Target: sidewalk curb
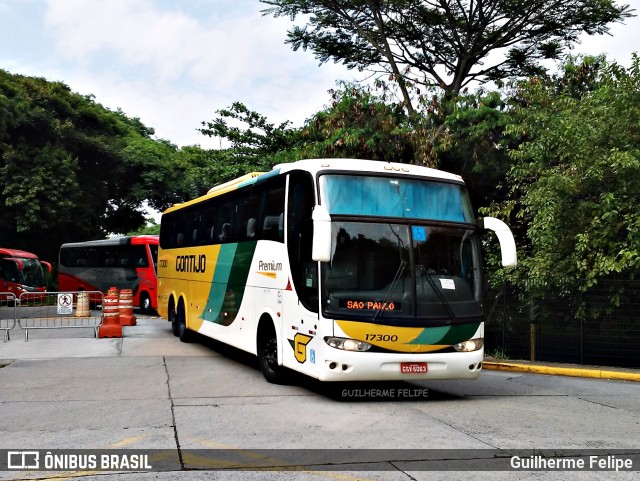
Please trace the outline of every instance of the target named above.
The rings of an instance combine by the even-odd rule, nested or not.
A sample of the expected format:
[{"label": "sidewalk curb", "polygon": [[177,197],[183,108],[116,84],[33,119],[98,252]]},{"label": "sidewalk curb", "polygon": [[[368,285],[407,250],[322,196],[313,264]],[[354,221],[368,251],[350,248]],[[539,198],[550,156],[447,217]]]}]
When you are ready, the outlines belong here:
[{"label": "sidewalk curb", "polygon": [[537,374],[554,375],[616,380],[623,380],[640,382],[640,373],[583,368],[567,368],[550,366],[523,364],[499,362],[491,362],[487,361],[483,363],[483,369],[505,371],[529,373]]}]

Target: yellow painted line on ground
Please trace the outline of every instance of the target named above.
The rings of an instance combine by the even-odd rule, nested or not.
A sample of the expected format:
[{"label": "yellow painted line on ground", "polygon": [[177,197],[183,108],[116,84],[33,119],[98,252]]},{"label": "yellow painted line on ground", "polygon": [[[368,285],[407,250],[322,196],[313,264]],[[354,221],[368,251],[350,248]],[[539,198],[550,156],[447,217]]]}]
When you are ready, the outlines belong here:
[{"label": "yellow painted line on ground", "polygon": [[525,364],[501,362],[483,362],[483,369],[516,372],[552,375],[558,375],[574,377],[580,377],[602,379],[619,380],[636,381],[640,382],[640,373],[584,368],[572,368],[551,366],[547,366],[536,364]]},{"label": "yellow painted line on ground", "polygon": [[[232,450],[245,456],[253,459],[280,464],[287,467],[290,463],[274,458],[265,456],[250,450],[240,449],[214,441],[204,439],[190,438],[190,440],[203,446],[218,449],[225,449]],[[302,467],[291,466],[287,470],[318,476],[323,476],[334,479],[344,481],[375,481],[370,478],[366,478],[332,472],[315,470],[309,470]],[[280,471],[283,470],[276,467],[263,467],[253,464],[247,464],[246,468],[254,468],[260,471]],[[238,466],[238,462],[229,464],[233,466]],[[237,470],[242,470],[242,467],[238,467]],[[224,461],[217,461],[223,464]],[[209,459],[209,463],[213,462]]]},{"label": "yellow painted line on ground", "polygon": [[112,444],[109,448],[109,449],[113,449],[133,444],[145,438],[147,436],[141,435],[140,436],[130,437],[132,438],[127,438],[119,442]]}]

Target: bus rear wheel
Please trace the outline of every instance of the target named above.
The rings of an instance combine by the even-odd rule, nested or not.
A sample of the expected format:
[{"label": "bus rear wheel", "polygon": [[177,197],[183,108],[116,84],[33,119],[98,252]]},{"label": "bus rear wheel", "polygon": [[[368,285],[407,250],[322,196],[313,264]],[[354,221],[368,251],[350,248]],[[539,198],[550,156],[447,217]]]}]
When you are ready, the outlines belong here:
[{"label": "bus rear wheel", "polygon": [[277,339],[275,331],[272,326],[267,326],[260,330],[257,347],[257,353],[259,366],[262,373],[265,378],[269,383],[278,384],[286,384],[288,380],[286,369],[278,364],[277,351]]},{"label": "bus rear wheel", "polygon": [[178,337],[180,333],[178,319],[176,311],[173,302],[171,302],[168,309],[168,314],[171,325],[172,332],[174,336]]},{"label": "bus rear wheel", "polygon": [[187,328],[186,323],[186,319],[184,309],[184,305],[180,304],[177,310],[176,315],[178,326],[178,335],[181,341],[185,343],[193,342],[193,332]]}]

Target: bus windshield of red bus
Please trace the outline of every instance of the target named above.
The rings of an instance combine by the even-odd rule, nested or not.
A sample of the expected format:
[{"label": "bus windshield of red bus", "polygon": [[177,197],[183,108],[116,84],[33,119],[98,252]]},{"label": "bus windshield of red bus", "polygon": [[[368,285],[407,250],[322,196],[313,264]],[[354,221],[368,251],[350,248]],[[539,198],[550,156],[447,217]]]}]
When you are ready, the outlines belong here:
[{"label": "bus windshield of red bus", "polygon": [[5,258],[0,260],[0,265],[2,268],[2,276],[6,281],[20,284],[26,287],[38,288],[46,286],[44,274],[41,263],[38,259],[28,258]]}]

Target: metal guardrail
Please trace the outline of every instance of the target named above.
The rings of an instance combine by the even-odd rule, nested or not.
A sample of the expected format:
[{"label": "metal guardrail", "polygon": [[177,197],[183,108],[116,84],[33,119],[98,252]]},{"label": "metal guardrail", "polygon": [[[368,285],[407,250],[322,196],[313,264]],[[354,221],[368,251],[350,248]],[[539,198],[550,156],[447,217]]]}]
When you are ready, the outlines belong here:
[{"label": "metal guardrail", "polygon": [[102,305],[103,293],[98,291],[77,291],[75,292],[30,292],[21,294],[18,301],[17,316],[19,326],[23,329],[26,342],[29,337],[29,330],[38,329],[85,328],[93,328],[94,336],[98,338],[98,329],[104,319],[102,311],[89,309],[91,304],[98,304]]},{"label": "metal guardrail", "polygon": [[563,279],[550,276],[544,279],[527,279],[505,283],[496,301],[491,303],[485,323],[485,352],[513,359],[523,359],[547,362],[637,368],[640,362],[640,280],[599,279],[597,284],[578,279]]},{"label": "metal guardrail", "polygon": [[15,327],[17,318],[16,313],[16,296],[12,293],[4,292],[0,292],[0,331],[2,331],[4,342],[8,341],[10,337],[9,331]]}]

